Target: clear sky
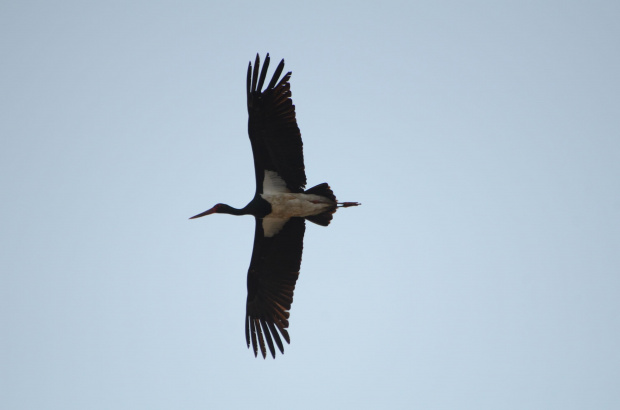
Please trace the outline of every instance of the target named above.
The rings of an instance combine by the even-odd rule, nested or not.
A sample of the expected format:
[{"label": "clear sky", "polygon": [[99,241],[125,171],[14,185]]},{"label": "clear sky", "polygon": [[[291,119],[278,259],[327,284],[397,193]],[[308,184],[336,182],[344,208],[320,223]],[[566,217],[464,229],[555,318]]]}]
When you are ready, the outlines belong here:
[{"label": "clear sky", "polygon": [[[0,406],[4,409],[266,409],[619,409],[620,399],[620,3],[616,1],[311,1],[307,2],[111,1],[5,1],[0,4]],[[253,165],[246,127],[245,74],[257,52],[286,62],[304,145],[308,186],[328,181],[340,200],[362,202],[363,206],[339,211],[329,228],[308,225],[301,272],[291,313],[291,343],[277,360],[257,358],[245,347],[244,322],[247,271],[253,239],[254,218],[217,215],[190,221],[186,219],[220,202],[243,207],[254,195]]]}]

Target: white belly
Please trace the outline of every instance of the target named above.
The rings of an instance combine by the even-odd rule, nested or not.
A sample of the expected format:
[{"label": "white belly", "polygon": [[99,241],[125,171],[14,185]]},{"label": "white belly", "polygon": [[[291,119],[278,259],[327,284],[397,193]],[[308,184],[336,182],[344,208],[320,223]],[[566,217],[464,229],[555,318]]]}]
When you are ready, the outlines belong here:
[{"label": "white belly", "polygon": [[262,198],[269,202],[272,208],[272,212],[265,217],[267,218],[280,218],[303,217],[319,214],[337,205],[327,198],[318,195],[298,193],[278,193],[276,194],[261,194]]}]

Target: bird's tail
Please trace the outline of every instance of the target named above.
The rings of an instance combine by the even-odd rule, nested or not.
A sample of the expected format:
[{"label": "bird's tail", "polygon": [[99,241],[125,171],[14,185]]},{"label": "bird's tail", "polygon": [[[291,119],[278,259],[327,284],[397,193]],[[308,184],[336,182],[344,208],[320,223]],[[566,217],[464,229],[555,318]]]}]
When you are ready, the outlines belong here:
[{"label": "bird's tail", "polygon": [[333,192],[327,183],[322,183],[306,190],[304,193],[307,194],[312,194],[322,196],[331,200],[334,202],[337,202],[336,198]]},{"label": "bird's tail", "polygon": [[309,221],[322,226],[328,226],[333,217],[333,213],[337,210],[338,207],[347,207],[361,205],[356,202],[345,202],[339,203],[336,198],[333,192],[327,183],[322,183],[309,189],[304,192],[306,194],[312,194],[322,196],[329,199],[335,203],[334,207],[320,214],[308,216],[305,218]]}]

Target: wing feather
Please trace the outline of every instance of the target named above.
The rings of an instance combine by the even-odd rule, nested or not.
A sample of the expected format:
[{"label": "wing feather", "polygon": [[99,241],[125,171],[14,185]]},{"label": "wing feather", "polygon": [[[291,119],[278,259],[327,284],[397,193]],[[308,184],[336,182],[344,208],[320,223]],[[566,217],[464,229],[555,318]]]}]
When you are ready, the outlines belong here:
[{"label": "wing feather", "polygon": [[281,61],[275,71],[271,81],[270,82],[267,88],[269,89],[274,88],[275,85],[278,79],[282,73],[284,68],[284,60],[281,60]]},{"label": "wing feather", "polygon": [[[257,89],[260,90],[262,89],[264,83],[268,68],[270,60],[269,54],[268,53],[263,64]],[[258,68],[258,61],[256,65]]]},{"label": "wing feather", "polygon": [[260,62],[260,58],[258,54],[257,55],[256,57],[254,69],[252,77],[252,88],[251,86],[252,91],[256,91],[257,80],[258,78],[258,73]]},{"label": "wing feather", "polygon": [[261,321],[261,324],[265,341],[266,341],[273,358],[275,358],[275,350],[273,340],[273,336],[271,335],[269,327],[266,321]]}]

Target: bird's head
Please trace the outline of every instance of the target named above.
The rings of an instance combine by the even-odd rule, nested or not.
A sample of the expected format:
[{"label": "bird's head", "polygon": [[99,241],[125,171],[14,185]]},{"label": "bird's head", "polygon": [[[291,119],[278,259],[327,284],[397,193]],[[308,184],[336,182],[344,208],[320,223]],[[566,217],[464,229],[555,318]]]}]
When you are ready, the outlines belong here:
[{"label": "bird's head", "polygon": [[188,219],[194,219],[208,215],[215,213],[226,213],[227,209],[230,208],[227,204],[218,203],[208,210],[194,216]]}]

